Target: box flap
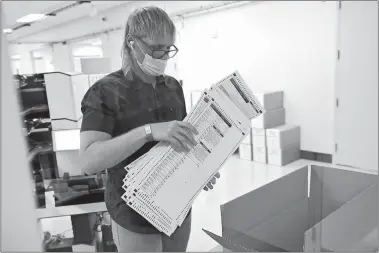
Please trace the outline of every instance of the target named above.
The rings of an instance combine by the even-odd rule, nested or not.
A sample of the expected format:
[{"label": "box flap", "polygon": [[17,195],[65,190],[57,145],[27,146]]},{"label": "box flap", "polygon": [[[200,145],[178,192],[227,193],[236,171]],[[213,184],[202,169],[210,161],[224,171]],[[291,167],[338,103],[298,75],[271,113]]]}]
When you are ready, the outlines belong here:
[{"label": "box flap", "polygon": [[324,167],[312,165],[311,168],[310,197],[310,214],[309,227],[313,226],[361,193],[369,187],[378,182],[377,175],[368,174],[352,171]]},{"label": "box flap", "polygon": [[284,249],[275,246],[237,231],[228,228],[224,228],[231,233],[238,235],[238,242],[229,239],[224,237],[219,236],[207,230],[203,229],[203,231],[222,246],[226,249],[230,250],[234,252],[288,252]]},{"label": "box flap", "polygon": [[[308,198],[304,198],[302,199],[285,210],[281,210],[279,214],[261,225],[246,233],[249,236],[290,252],[299,252],[303,251],[304,241],[304,234],[308,229]],[[249,244],[252,242],[244,243],[238,240],[234,240],[237,242],[248,248],[254,248],[254,245]]]},{"label": "box flap", "polygon": [[306,250],[317,251],[321,248],[328,249],[335,252],[338,251],[374,252],[378,249],[378,185],[374,184],[362,193],[357,196],[317,224],[305,233],[306,240]]},{"label": "box flap", "polygon": [[[230,228],[226,231],[223,230],[223,236],[226,238],[231,239],[235,238],[235,235],[228,232],[233,231],[250,231],[272,218],[282,211],[288,209],[294,204],[307,197],[308,166],[303,168],[289,174],[242,196],[235,199],[221,206],[221,216],[223,228]],[[277,196],[280,192],[280,197]]]},{"label": "box flap", "polygon": [[250,249],[248,249],[238,244],[233,241],[227,239],[217,235],[207,230],[203,229],[202,229],[205,233],[218,243],[223,247],[234,252],[254,252],[254,250]]},{"label": "box flap", "polygon": [[379,250],[378,241],[378,229],[376,226],[376,228],[371,231],[372,232],[367,233],[364,238],[352,246],[351,248],[354,252],[358,252],[362,250],[360,249],[366,249],[371,251],[374,252]]}]

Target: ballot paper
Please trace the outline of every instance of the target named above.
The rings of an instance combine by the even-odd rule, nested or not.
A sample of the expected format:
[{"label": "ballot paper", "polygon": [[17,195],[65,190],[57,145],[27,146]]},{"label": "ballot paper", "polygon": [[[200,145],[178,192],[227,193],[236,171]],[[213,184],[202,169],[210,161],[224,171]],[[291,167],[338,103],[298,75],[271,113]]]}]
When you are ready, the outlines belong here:
[{"label": "ballot paper", "polygon": [[147,153],[125,167],[127,173],[123,181],[123,188],[125,192],[121,197],[128,205],[147,220],[160,231],[169,236],[181,225],[189,212],[194,201],[206,185],[214,176],[250,131],[250,123],[252,119],[264,113],[264,109],[259,103],[238,72],[234,72],[210,88],[205,90],[191,111],[183,121],[191,123],[199,132],[195,137],[196,145],[188,152],[176,152],[168,142],[160,142]]},{"label": "ballot paper", "polygon": [[210,89],[215,89],[230,98],[246,115],[250,120],[258,116],[264,112],[262,105],[260,105],[258,101],[249,88],[245,85],[245,81],[242,78],[240,74],[236,71],[219,82]]}]

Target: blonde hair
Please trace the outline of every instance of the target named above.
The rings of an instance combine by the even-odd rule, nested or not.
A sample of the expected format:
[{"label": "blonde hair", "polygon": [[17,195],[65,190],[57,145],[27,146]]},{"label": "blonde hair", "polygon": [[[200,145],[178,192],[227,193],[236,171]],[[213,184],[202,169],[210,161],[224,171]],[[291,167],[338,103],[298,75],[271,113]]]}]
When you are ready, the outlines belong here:
[{"label": "blonde hair", "polygon": [[122,61],[122,68],[125,74],[127,73],[130,67],[131,60],[130,53],[131,50],[128,45],[127,40],[129,34],[141,38],[147,38],[153,40],[156,38],[168,35],[172,36],[173,39],[175,39],[176,30],[175,26],[173,22],[166,12],[162,9],[153,5],[148,7],[138,8],[129,16],[126,24],[124,36],[124,40],[121,53]]}]

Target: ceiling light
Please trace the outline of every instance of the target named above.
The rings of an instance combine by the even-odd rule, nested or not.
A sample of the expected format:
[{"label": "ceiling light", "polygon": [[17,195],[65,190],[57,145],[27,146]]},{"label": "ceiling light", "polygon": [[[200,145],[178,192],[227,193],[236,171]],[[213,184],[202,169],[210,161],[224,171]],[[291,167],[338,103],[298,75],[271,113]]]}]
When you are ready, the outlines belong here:
[{"label": "ceiling light", "polygon": [[47,16],[43,14],[29,14],[17,20],[16,22],[21,23],[29,23],[34,22],[36,21],[45,19]]},{"label": "ceiling light", "polygon": [[92,45],[94,46],[98,46],[102,45],[102,42],[100,41],[95,41],[97,42],[93,42]]},{"label": "ceiling light", "polygon": [[89,15],[91,17],[95,17],[98,13],[98,11],[95,5],[91,4],[91,9]]},{"label": "ceiling light", "polygon": [[3,33],[8,34],[12,33],[13,30],[9,28],[5,29],[3,29]]}]

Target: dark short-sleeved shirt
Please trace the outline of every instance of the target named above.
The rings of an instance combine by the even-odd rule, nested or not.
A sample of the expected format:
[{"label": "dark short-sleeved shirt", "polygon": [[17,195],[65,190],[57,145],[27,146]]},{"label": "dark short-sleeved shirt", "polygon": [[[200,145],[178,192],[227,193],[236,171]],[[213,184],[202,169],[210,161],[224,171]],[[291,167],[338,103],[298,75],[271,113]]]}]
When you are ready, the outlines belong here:
[{"label": "dark short-sleeved shirt", "polygon": [[[81,131],[100,131],[110,134],[113,138],[124,134],[133,129],[146,124],[176,120],[183,120],[186,115],[186,110],[184,97],[182,88],[177,80],[169,76],[163,76],[157,77],[156,85],[154,89],[153,85],[145,83],[130,72],[125,75],[123,71],[119,70],[108,75],[98,81],[88,90],[83,99],[81,107],[83,116]],[[108,179],[105,194],[105,200],[108,211],[112,219],[121,226],[130,231],[138,233],[159,233],[157,229],[141,216],[127,205],[121,198],[125,191],[122,187],[124,178],[126,174],[124,167],[132,162],[150,150],[158,142],[148,142],[134,153],[119,164],[111,168],[103,168],[108,170]]]}]

